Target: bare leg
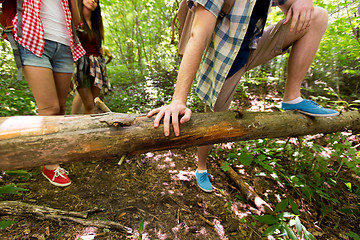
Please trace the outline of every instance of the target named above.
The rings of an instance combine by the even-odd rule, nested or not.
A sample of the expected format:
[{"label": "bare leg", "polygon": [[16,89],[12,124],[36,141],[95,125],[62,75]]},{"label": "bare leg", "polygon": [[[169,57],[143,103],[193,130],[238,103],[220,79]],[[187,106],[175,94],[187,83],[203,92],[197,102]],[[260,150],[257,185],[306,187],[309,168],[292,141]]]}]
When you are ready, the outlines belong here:
[{"label": "bare leg", "polygon": [[23,73],[26,79],[35,99],[38,109],[38,115],[43,116],[60,115],[60,106],[58,98],[58,94],[56,88],[53,72],[51,69],[39,67],[27,66],[23,66]]},{"label": "bare leg", "polygon": [[93,102],[95,98],[99,96],[100,92],[101,89],[97,87],[91,87],[91,91],[93,96]]},{"label": "bare leg", "polygon": [[94,97],[93,96],[90,88],[79,88],[77,89],[83,103],[83,108],[84,106],[83,113],[86,114],[93,114],[94,112],[94,100],[93,102]]},{"label": "bare leg", "polygon": [[213,145],[208,145],[206,146],[202,146],[197,148],[197,152],[198,158],[197,166],[199,170],[206,170],[207,168],[206,164],[208,155],[210,150],[211,150],[212,146]]},{"label": "bare leg", "polygon": [[[39,67],[27,66],[23,66],[23,73],[33,94],[38,107],[38,115],[42,116],[61,115],[65,114],[65,105],[67,94],[70,84],[71,74],[67,73],[54,73],[51,69]],[[54,164],[52,165],[46,165],[45,167],[50,170],[53,170],[60,166],[58,164]]]},{"label": "bare leg", "polygon": [[93,114],[94,112],[94,106],[95,108],[94,100],[98,95],[99,97],[100,89],[96,87],[92,87],[90,88],[78,88],[78,92],[80,96],[83,103],[84,113],[85,114]]},{"label": "bare leg", "polygon": [[70,86],[72,73],[64,73],[54,72],[54,76],[55,82],[58,98],[59,103],[60,107],[60,111],[59,114],[61,115],[65,115],[66,102],[68,93],[70,89]]},{"label": "bare leg", "polygon": [[287,79],[283,101],[289,101],[301,96],[300,92],[301,84],[314,58],[319,46],[322,37],[326,30],[328,21],[328,16],[326,10],[315,6],[314,13],[314,18],[309,28],[306,32],[302,33],[288,32],[285,38],[283,48],[293,44],[288,63],[288,70]]},{"label": "bare leg", "polygon": [[83,104],[80,96],[79,93],[77,93],[74,98],[72,102],[71,114],[73,115],[74,114],[79,114],[81,113],[83,108]]}]

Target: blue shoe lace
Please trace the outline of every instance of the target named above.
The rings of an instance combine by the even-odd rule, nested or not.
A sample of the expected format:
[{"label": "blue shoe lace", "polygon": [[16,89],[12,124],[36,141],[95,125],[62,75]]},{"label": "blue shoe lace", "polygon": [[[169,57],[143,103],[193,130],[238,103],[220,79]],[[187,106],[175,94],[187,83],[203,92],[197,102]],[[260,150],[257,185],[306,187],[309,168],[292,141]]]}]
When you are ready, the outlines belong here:
[{"label": "blue shoe lace", "polygon": [[322,108],[320,105],[315,102],[314,101],[305,99],[304,101],[305,101],[317,107],[321,107]]},{"label": "blue shoe lace", "polygon": [[211,192],[212,190],[212,185],[210,181],[211,176],[210,174],[206,172],[200,173],[197,172],[196,177],[197,183],[200,188],[204,191],[207,192]]},{"label": "blue shoe lace", "polygon": [[199,174],[201,175],[199,181],[202,183],[207,181],[208,178],[210,182],[210,174],[206,172],[204,173]]}]

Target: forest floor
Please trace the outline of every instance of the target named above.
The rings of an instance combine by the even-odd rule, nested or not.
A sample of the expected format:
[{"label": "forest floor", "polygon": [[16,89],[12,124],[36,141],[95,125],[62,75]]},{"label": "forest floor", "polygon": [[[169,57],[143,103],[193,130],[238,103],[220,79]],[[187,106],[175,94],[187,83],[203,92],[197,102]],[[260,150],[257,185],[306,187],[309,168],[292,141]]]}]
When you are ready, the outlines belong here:
[{"label": "forest floor", "polygon": [[[0,220],[12,220],[16,223],[0,231],[0,239],[81,239],[85,240],[94,239],[138,239],[140,230],[143,239],[265,239],[261,234],[268,226],[255,220],[251,215],[260,213],[252,203],[242,201],[236,196],[240,194],[234,185],[214,161],[209,162],[209,172],[213,175],[214,193],[205,193],[197,187],[194,176],[195,166],[195,148],[188,148],[168,151],[152,152],[127,158],[122,164],[118,166],[118,159],[71,163],[63,165],[70,173],[72,184],[64,188],[52,186],[41,174],[41,168],[28,169],[32,176],[24,187],[30,190],[21,195],[7,195],[2,198],[3,201],[17,201],[69,211],[81,212],[96,209],[102,209],[84,221],[101,220],[117,222],[125,226],[124,230],[92,226],[85,226],[72,221],[41,219],[34,215],[24,216],[2,215]],[[344,234],[350,230],[354,232],[359,231],[359,217],[343,214],[339,211],[333,211],[324,217],[320,214],[321,209],[314,203],[301,210],[300,222],[318,239],[350,239]],[[294,199],[298,199],[296,189],[286,188],[279,188],[271,178],[254,177],[253,173],[240,176],[254,187],[256,191],[274,207],[277,202],[276,197],[285,193]],[[345,186],[339,186],[340,193],[348,204],[358,204],[358,199],[348,192]],[[5,174],[1,179],[1,185],[20,182],[19,177]],[[350,172],[344,171],[339,176],[347,179],[352,178],[353,182],[360,183],[356,175]],[[266,197],[267,189],[274,189],[270,196]]]}]

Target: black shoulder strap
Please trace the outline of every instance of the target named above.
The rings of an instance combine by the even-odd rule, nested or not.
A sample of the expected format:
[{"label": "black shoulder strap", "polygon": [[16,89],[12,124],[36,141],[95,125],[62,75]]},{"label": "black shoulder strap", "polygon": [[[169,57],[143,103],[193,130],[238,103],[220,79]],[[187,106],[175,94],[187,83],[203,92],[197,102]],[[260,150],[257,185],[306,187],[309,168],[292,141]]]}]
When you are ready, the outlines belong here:
[{"label": "black shoulder strap", "polygon": [[218,19],[222,19],[223,18],[230,13],[231,10],[234,4],[235,0],[225,0],[223,4],[223,6],[219,15]]},{"label": "black shoulder strap", "polygon": [[23,0],[17,0],[17,7],[18,23],[17,32],[17,36],[21,38],[22,36],[22,21],[23,5],[22,7]]}]

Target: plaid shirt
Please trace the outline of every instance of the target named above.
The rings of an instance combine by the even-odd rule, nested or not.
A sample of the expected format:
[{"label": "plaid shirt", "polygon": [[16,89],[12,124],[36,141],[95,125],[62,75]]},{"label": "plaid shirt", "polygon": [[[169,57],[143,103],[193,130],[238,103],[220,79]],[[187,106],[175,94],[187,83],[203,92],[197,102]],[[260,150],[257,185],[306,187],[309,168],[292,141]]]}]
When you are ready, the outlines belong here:
[{"label": "plaid shirt", "polygon": [[[17,16],[13,19],[15,37],[16,41],[40,58],[42,56],[45,43],[44,35],[44,31],[40,17],[41,0],[24,0],[23,3],[22,36],[23,35],[21,39],[16,35],[17,29]],[[61,0],[65,15],[68,29],[69,30],[70,46],[74,61],[78,60],[82,56],[86,53],[85,52],[80,43],[76,43],[74,39],[72,30],[71,25],[71,12],[70,12],[68,0]]]},{"label": "plaid shirt", "polygon": [[[202,101],[206,103],[213,110],[214,106],[227,75],[235,59],[240,48],[248,27],[253,8],[254,8],[256,1],[252,0],[236,0],[229,15],[223,18],[220,23],[216,26],[211,42],[197,73],[197,86],[196,91]],[[200,4],[217,17],[219,14],[224,0],[194,0],[194,2]],[[260,35],[264,28],[266,19],[260,19],[256,25],[256,35]],[[276,6],[284,4],[288,0],[272,0],[269,7],[272,6]],[[255,48],[252,43],[251,47]]]}]

